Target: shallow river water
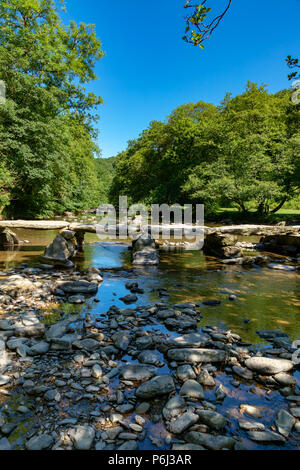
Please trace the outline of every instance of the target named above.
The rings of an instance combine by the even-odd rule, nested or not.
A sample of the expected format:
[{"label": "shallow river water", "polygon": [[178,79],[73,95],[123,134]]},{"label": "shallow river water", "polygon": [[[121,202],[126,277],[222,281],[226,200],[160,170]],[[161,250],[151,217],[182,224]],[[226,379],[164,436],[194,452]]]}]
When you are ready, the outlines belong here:
[{"label": "shallow river water", "polygon": [[[128,294],[125,284],[130,280],[136,280],[145,293],[139,294],[137,304],[131,304],[130,308],[162,302],[173,304],[181,302],[200,302],[200,312],[203,316],[198,326],[212,325],[223,326],[240,335],[244,341],[263,346],[271,346],[257,335],[257,330],[276,329],[288,334],[291,340],[300,339],[300,275],[296,272],[283,272],[272,270],[267,267],[257,267],[225,266],[214,259],[206,257],[200,252],[162,253],[159,268],[132,268],[130,261],[130,254],[126,243],[99,241],[94,235],[87,235],[84,253],[76,261],[76,266],[79,270],[92,266],[103,269],[104,279],[97,293],[98,303],[91,299],[81,306],[62,305],[65,310],[69,309],[73,312],[86,312],[93,316],[105,314],[112,304],[124,309],[125,305],[119,298]],[[220,410],[232,419],[233,432],[238,427],[237,420],[241,418],[238,410],[241,403],[250,403],[262,407],[264,416],[263,422],[269,428],[274,421],[274,417],[279,409],[283,407],[284,398],[277,390],[267,394],[263,388],[257,385],[242,383],[237,389],[231,385],[232,376],[220,371],[216,378],[217,386],[221,383],[228,389],[228,395]],[[19,250],[0,252],[0,270],[8,270],[23,262],[33,265],[38,264],[38,256],[43,253],[45,245],[52,241],[57,232],[45,231],[19,231],[18,235],[21,240],[29,240]],[[149,415],[147,421],[147,432],[153,436],[164,437],[164,431],[161,424],[154,423]],[[248,449],[274,449],[274,445],[260,445],[249,440],[243,432],[239,431]],[[300,437],[296,436],[288,441],[285,448],[300,448]],[[201,302],[208,299],[220,300],[221,304],[217,306],[204,306]],[[138,445],[140,449],[154,448],[149,440],[146,439]],[[153,328],[172,335],[163,325],[155,325]],[[206,398],[213,401],[214,391],[207,389]],[[228,299],[231,294],[237,295],[237,300],[233,301]],[[166,289],[168,295],[161,295],[160,289]],[[300,374],[296,371],[295,375],[300,385]]]}]

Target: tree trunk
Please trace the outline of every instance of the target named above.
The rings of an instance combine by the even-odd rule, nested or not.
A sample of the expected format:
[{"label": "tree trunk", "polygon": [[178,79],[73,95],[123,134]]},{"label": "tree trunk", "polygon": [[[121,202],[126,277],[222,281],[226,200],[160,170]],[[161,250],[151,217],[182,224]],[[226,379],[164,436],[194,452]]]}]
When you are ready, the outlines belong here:
[{"label": "tree trunk", "polygon": [[286,196],[276,208],[271,211],[271,214],[274,214],[281,209],[287,200],[288,198],[288,196]]}]

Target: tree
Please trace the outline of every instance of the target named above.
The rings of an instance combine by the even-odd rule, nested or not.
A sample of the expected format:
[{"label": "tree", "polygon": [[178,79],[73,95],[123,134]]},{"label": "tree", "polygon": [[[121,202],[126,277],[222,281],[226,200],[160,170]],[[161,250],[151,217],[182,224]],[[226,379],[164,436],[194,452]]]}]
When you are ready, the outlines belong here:
[{"label": "tree", "polygon": [[[5,212],[13,216],[42,217],[49,216],[57,210],[64,210],[73,206],[83,209],[91,198],[87,193],[96,192],[94,153],[98,150],[92,140],[97,136],[92,126],[97,118],[93,110],[102,102],[101,98],[87,92],[85,85],[95,78],[94,65],[103,55],[100,42],[96,36],[94,26],[71,22],[66,28],[61,21],[58,7],[53,0],[10,0],[0,3],[0,79],[6,83],[7,100],[0,108],[0,159],[6,162],[7,169],[16,176],[10,192],[10,202]],[[75,196],[76,201],[71,200]]]},{"label": "tree", "polygon": [[202,1],[201,3],[191,4],[191,0],[188,0],[183,8],[193,11],[186,17],[186,24],[185,35],[183,36],[183,40],[195,46],[199,46],[200,48],[204,49],[203,42],[210,38],[210,37],[223,19],[230,8],[232,0],[226,0],[227,5],[226,6],[222,13],[212,19],[207,20],[212,9],[206,6],[207,0]]},{"label": "tree", "polygon": [[[289,55],[286,59],[287,64],[290,69],[298,69],[300,68],[299,59],[297,58],[293,58]],[[296,70],[288,75],[288,79],[291,80],[295,80],[300,78],[300,72]]]},{"label": "tree", "polygon": [[117,160],[116,171],[111,190],[111,198],[116,204],[119,195],[127,195],[133,203],[143,202],[147,204],[156,203],[165,203],[170,204],[174,203],[187,202],[187,197],[181,187],[191,167],[210,155],[216,145],[218,137],[214,124],[217,113],[216,106],[203,102],[184,105],[174,110],[165,122],[153,121],[138,139],[130,141],[127,150],[118,155]]},{"label": "tree", "polygon": [[220,128],[222,144],[219,148],[219,154],[214,162],[207,161],[204,165],[198,166],[192,170],[185,187],[193,201],[209,202],[212,207],[222,200],[230,202],[244,212],[252,208],[256,209],[259,215],[266,215],[280,209],[286,201],[290,199],[299,188],[299,180],[296,175],[299,167],[299,123],[299,110],[291,104],[289,91],[285,91],[272,95],[267,92],[264,86],[259,87],[255,84],[249,83],[244,93],[234,98],[227,97],[220,109]]},{"label": "tree", "polygon": [[300,180],[299,175],[299,106],[294,106],[291,102],[289,89],[275,94],[269,94],[264,85],[263,87],[249,82],[244,93],[235,97],[227,94],[219,107],[202,102],[180,106],[174,110],[165,122],[154,121],[137,139],[129,142],[128,149],[117,156],[116,171],[111,190],[112,202],[117,203],[119,195],[127,195],[133,203],[143,202],[147,204],[155,203],[182,204],[193,202],[205,204],[206,213],[215,211],[218,206],[225,203],[233,205],[243,212],[254,209],[262,216],[278,210],[299,191]]}]

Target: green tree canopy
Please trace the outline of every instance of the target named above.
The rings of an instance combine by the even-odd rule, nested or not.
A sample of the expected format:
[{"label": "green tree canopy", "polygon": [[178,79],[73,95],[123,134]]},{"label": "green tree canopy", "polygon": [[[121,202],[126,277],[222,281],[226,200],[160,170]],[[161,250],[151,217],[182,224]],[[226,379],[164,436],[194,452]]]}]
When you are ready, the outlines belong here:
[{"label": "green tree canopy", "polygon": [[26,217],[46,217],[59,210],[86,207],[96,195],[97,185],[94,157],[97,147],[92,141],[96,134],[93,128],[93,122],[97,117],[94,110],[103,100],[86,90],[86,84],[95,79],[94,66],[103,55],[100,42],[96,36],[94,26],[71,22],[67,27],[63,25],[58,8],[53,0],[8,0],[0,3],[0,79],[5,82],[7,98],[6,103],[0,106],[0,158],[4,162],[14,181],[9,195],[10,203],[6,210],[9,215]]},{"label": "green tree canopy", "polygon": [[130,141],[127,150],[117,157],[116,173],[111,190],[112,198],[116,203],[119,194],[130,196],[133,202],[181,204],[192,202],[205,203],[207,212],[212,211],[223,202],[233,205],[244,211],[255,208],[259,213],[264,215],[277,210],[299,190],[299,107],[292,104],[290,91],[286,90],[275,94],[269,94],[264,86],[248,83],[244,93],[235,97],[228,94],[219,107],[202,102],[180,106],[168,118],[165,122],[153,122],[136,140]]}]

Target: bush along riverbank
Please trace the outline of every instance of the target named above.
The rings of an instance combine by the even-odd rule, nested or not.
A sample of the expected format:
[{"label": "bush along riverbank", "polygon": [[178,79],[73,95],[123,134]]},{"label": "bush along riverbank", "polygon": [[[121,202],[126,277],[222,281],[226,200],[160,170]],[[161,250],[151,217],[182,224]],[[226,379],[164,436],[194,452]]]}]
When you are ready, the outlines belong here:
[{"label": "bush along riverbank", "polygon": [[[271,330],[257,332],[270,346],[260,348],[245,342],[240,336],[225,328],[201,325],[201,309],[198,304],[190,302],[178,304],[158,303],[132,308],[119,308],[112,304],[106,313],[91,317],[87,314],[59,317],[50,324],[44,322],[43,308],[53,302],[83,303],[87,297],[94,296],[102,280],[102,274],[94,267],[82,273],[47,272],[42,269],[19,267],[18,273],[0,280],[2,312],[0,319],[0,353],[1,357],[0,390],[0,449],[17,449],[40,450],[44,449],[117,450],[151,449],[194,450],[298,448],[300,440],[300,404],[299,367],[296,363],[297,351],[285,333]],[[134,280],[126,284],[129,295],[122,299],[129,304],[135,302],[141,291],[138,283]],[[207,305],[214,305],[210,298]]]}]

